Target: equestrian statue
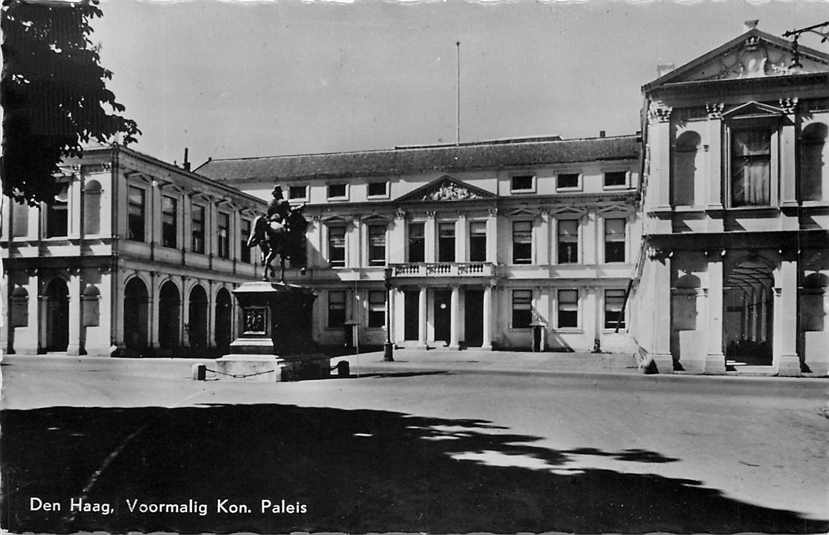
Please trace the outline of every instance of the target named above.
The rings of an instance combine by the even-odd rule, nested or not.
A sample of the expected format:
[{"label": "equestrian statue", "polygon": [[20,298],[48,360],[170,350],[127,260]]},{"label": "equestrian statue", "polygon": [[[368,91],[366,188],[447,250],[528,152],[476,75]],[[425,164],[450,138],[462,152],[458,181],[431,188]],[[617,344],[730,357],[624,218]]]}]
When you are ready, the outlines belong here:
[{"label": "equestrian statue", "polygon": [[303,273],[306,268],[306,259],[305,234],[308,223],[303,214],[304,205],[291,207],[289,201],[283,198],[281,186],[277,185],[272,190],[273,199],[269,203],[266,214],[257,216],[253,223],[250,235],[246,244],[248,249],[258,244],[260,248],[262,265],[264,266],[264,280],[267,281],[276,276],[272,263],[278,253],[281,269],[280,282],[285,283],[285,264],[287,259],[293,268],[299,268]]}]

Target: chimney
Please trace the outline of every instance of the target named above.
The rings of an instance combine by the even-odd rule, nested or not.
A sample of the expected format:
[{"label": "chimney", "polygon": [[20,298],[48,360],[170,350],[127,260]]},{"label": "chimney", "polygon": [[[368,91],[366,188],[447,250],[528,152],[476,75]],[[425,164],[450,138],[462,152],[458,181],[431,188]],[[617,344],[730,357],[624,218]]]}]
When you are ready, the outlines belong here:
[{"label": "chimney", "polygon": [[189,161],[188,156],[189,149],[186,146],[184,152],[184,157],[183,166],[184,170],[189,171],[191,170],[191,165]]},{"label": "chimney", "polygon": [[759,19],[751,19],[753,20],[748,20],[744,21],[744,31],[748,31],[756,29],[758,25],[759,21]]},{"label": "chimney", "polygon": [[660,78],[667,74],[675,69],[675,63],[658,63],[657,66],[657,73]]},{"label": "chimney", "polygon": [[606,131],[604,130],[600,130],[599,133],[599,137],[601,138],[605,138],[606,136]]}]

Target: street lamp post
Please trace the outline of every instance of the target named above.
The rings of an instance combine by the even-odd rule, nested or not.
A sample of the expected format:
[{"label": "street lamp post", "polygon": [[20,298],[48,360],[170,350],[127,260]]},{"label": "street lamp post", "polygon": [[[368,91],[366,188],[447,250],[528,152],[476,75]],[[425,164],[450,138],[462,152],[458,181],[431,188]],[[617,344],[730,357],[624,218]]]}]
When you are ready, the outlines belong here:
[{"label": "street lamp post", "polygon": [[386,341],[384,345],[384,361],[394,361],[393,354],[393,345],[391,340],[390,325],[390,313],[391,293],[390,295],[392,284],[391,286],[392,267],[386,267],[384,271],[384,278],[386,293]]}]

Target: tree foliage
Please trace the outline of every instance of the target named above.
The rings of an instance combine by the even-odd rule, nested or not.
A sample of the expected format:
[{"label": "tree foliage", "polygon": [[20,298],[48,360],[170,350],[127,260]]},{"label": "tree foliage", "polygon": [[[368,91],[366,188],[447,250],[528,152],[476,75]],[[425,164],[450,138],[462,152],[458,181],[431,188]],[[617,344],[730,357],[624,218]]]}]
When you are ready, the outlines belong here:
[{"label": "tree foliage", "polygon": [[125,110],[105,84],[112,78],[112,72],[100,66],[99,48],[89,39],[92,33],[91,20],[103,15],[97,0],[86,0],[78,2],[3,0],[2,7],[3,56],[2,103],[4,109],[2,170],[3,192],[22,202],[52,201],[58,189],[55,178],[59,171],[58,165],[63,158],[82,156],[82,145],[95,141],[105,144],[121,133],[124,145],[135,141],[140,132],[135,121],[117,114]]}]

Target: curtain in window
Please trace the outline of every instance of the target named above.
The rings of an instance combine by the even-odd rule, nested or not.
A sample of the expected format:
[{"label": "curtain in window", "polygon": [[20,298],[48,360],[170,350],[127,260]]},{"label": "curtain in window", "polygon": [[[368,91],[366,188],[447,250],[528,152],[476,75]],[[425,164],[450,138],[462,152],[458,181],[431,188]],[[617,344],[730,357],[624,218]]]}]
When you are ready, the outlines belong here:
[{"label": "curtain in window", "polygon": [[732,200],[734,206],[751,205],[770,205],[770,132],[766,130],[735,131],[732,142],[733,149],[732,172]]}]

